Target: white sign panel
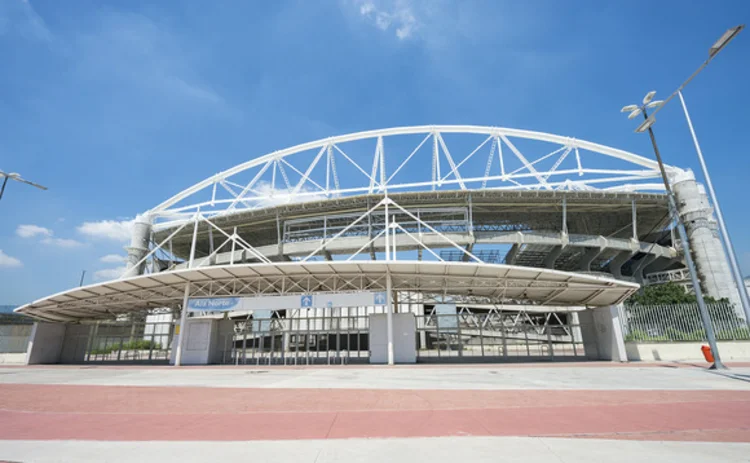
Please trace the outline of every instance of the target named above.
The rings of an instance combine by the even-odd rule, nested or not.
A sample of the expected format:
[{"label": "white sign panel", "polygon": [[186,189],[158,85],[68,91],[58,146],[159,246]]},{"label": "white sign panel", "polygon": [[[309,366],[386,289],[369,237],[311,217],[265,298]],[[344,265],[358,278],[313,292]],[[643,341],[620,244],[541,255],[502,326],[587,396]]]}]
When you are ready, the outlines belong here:
[{"label": "white sign panel", "polygon": [[188,311],[221,312],[237,310],[241,303],[241,298],[235,297],[229,297],[225,298],[211,298],[189,299],[188,302]]},{"label": "white sign panel", "polygon": [[212,298],[197,298],[188,300],[188,310],[193,311],[222,312],[230,311],[271,310],[278,310],[308,308],[361,307],[377,306],[387,304],[387,296],[385,292],[360,292],[358,293],[321,294],[314,294],[287,296],[266,296],[244,297]]}]

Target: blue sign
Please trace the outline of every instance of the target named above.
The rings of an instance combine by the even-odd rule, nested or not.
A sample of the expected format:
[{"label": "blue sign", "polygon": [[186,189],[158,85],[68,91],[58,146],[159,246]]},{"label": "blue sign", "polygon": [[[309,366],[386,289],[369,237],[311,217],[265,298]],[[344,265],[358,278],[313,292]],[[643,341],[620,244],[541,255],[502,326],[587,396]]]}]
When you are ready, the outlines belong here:
[{"label": "blue sign", "polygon": [[313,306],[313,299],[311,295],[303,295],[302,297],[301,295],[300,306],[303,308],[307,307],[308,308],[309,308]]},{"label": "blue sign", "polygon": [[230,298],[213,298],[191,299],[188,300],[188,310],[193,311],[224,312],[237,308],[241,300],[242,299],[235,297]]},{"label": "blue sign", "polygon": [[385,305],[387,302],[386,293],[384,292],[378,292],[374,293],[374,304],[377,305]]}]

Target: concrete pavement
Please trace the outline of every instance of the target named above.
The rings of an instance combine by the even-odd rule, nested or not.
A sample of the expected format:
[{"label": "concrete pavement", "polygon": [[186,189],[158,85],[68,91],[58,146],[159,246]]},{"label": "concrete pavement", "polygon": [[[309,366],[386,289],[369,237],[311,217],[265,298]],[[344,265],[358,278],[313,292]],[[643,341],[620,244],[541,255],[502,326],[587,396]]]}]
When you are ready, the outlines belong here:
[{"label": "concrete pavement", "polygon": [[118,442],[0,441],[0,458],[26,462],[76,462],[89,461],[121,463],[162,463],[176,460],[182,463],[247,461],[277,463],[307,463],[412,462],[447,463],[465,462],[586,463],[620,463],[645,462],[676,463],[747,462],[750,456],[750,444],[571,439],[527,437],[446,437],[440,438],[320,440],[231,442]]},{"label": "concrete pavement", "polygon": [[389,389],[490,390],[691,390],[750,390],[750,382],[740,379],[750,379],[750,367],[734,367],[730,372],[738,378],[719,375],[704,368],[674,364],[618,364],[602,362],[593,363],[456,366],[415,366],[247,367],[222,366],[218,367],[143,367],[70,366],[25,368],[15,367],[0,368],[0,384],[54,384],[67,385],[219,387],[236,388]]},{"label": "concrete pavement", "polygon": [[0,366],[0,461],[210,461],[251,459],[258,461],[522,461],[750,461],[750,368],[736,365],[730,372],[720,374],[690,365],[586,363],[568,364],[294,368],[198,367],[58,366],[25,368]]}]

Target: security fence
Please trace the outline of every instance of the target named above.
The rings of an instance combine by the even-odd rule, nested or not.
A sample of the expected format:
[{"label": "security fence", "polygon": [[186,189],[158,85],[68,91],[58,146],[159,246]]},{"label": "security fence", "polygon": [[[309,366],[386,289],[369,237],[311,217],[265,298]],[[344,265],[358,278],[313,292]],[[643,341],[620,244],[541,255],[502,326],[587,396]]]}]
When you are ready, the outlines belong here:
[{"label": "security fence", "polygon": [[[524,311],[473,311],[464,307],[457,310],[454,305],[448,313],[432,309],[425,314],[416,314],[415,348],[418,362],[460,362],[582,359],[585,354],[578,317],[576,313],[528,313]],[[270,311],[261,318],[255,313],[251,318],[234,320],[234,330],[221,338],[221,363],[237,365],[279,365],[346,364],[369,363],[371,353],[369,324],[371,315],[384,312],[382,308],[358,308],[354,307],[287,311]]]},{"label": "security fence", "polygon": [[0,354],[17,354],[26,352],[33,324],[33,319],[15,314],[0,313]]},{"label": "security fence", "polygon": [[[625,306],[621,309],[620,320],[625,341],[642,342],[667,342],[702,341],[706,339],[705,332],[697,304],[671,304],[667,305],[641,305]],[[717,340],[723,341],[744,340],[750,340],[750,328],[745,319],[740,317],[731,303],[712,303],[707,306]]]},{"label": "security fence", "polygon": [[510,361],[526,359],[545,360],[579,359],[585,356],[578,317],[571,313],[567,314],[547,313],[530,314],[523,311],[506,311],[492,310],[488,312],[475,312],[464,308],[455,313],[432,313],[417,317],[417,357],[419,362],[468,361]]},{"label": "security fence", "polygon": [[288,318],[280,316],[275,312],[267,318],[251,318],[240,320],[235,320],[233,333],[224,337],[221,363],[240,365],[298,365],[368,363],[370,354],[369,337],[369,316],[373,313],[382,313],[382,309],[378,310],[362,308],[292,310]]}]

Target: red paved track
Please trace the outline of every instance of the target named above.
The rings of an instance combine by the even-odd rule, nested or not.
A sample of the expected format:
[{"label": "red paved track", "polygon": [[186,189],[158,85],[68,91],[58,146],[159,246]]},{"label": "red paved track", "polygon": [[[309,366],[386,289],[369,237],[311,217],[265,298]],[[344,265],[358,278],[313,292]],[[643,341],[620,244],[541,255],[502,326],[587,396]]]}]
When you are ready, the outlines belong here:
[{"label": "red paved track", "polygon": [[448,391],[426,390],[248,389],[181,387],[128,387],[32,385],[0,385],[0,439],[159,440],[235,440],[349,438],[360,437],[431,437],[461,435],[490,436],[558,436],[673,440],[750,442],[750,391]]}]

